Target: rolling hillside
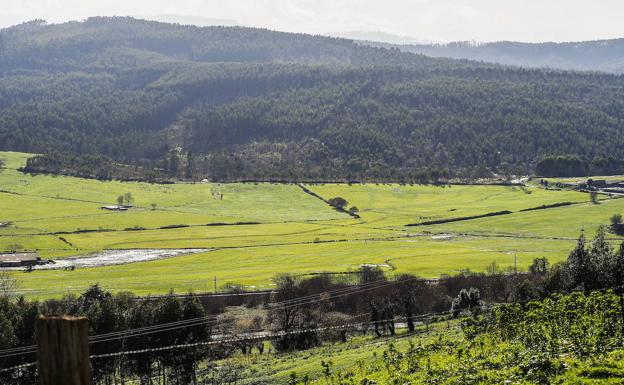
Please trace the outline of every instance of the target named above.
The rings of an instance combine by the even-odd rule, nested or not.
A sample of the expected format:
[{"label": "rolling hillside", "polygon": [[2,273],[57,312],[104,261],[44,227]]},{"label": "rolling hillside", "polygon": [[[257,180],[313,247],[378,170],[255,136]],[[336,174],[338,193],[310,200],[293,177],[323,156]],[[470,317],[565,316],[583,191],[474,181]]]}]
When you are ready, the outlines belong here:
[{"label": "rolling hillside", "polygon": [[59,154],[39,163],[37,170],[67,171],[81,162],[80,158],[67,159],[66,154],[106,157],[106,165],[121,161],[164,172],[177,178],[317,180],[429,180],[448,175],[474,176],[532,172],[539,159],[548,155],[572,155],[587,159],[624,157],[624,78],[615,75],[520,69],[473,62],[430,58],[393,49],[367,47],[349,40],[237,27],[192,27],[126,18],[92,18],[85,21],[53,25],[36,21],[1,30],[0,46],[0,150]]}]

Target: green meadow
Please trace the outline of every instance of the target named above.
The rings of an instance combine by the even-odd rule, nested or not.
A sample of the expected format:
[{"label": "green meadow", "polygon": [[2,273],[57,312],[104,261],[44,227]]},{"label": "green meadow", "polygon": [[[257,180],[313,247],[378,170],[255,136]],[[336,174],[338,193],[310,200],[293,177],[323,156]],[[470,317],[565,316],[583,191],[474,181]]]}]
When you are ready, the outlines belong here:
[{"label": "green meadow", "polygon": [[[565,259],[582,229],[590,238],[599,225],[607,225],[612,214],[624,212],[624,200],[603,196],[598,204],[590,203],[588,194],[569,190],[546,190],[536,186],[520,187],[498,186],[434,186],[385,184],[330,184],[305,186],[323,199],[313,196],[296,184],[240,183],[219,184],[185,183],[162,185],[133,182],[101,181],[49,175],[29,175],[19,172],[29,154],[0,153],[6,167],[0,171],[0,237],[0,252],[18,249],[38,252],[42,257],[56,259],[93,255],[108,250],[145,249],[206,249],[200,253],[146,262],[86,268],[11,273],[18,279],[20,290],[31,296],[49,297],[80,290],[94,283],[115,291],[132,291],[138,294],[155,294],[169,291],[210,290],[215,276],[221,289],[232,284],[250,289],[272,287],[272,278],[281,273],[301,275],[325,272],[351,272],[366,264],[380,265],[390,274],[411,273],[430,278],[465,270],[482,271],[493,261],[501,266],[526,268],[534,258],[543,256],[554,262]],[[340,196],[359,209],[359,219],[329,207],[325,200]],[[135,206],[127,212],[105,211],[100,206],[116,204],[117,196],[132,193]],[[510,214],[450,222],[445,220],[485,215],[503,211]],[[563,202],[571,203],[565,206],[522,211]],[[431,221],[443,221],[437,224],[407,226]],[[620,239],[612,234],[614,243]]]}]

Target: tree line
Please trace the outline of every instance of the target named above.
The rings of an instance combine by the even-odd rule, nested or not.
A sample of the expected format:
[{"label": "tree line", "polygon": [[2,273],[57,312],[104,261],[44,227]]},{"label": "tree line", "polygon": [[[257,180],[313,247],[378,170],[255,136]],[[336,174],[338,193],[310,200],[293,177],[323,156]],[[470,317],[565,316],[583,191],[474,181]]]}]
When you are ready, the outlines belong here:
[{"label": "tree line", "polygon": [[546,156],[537,163],[535,171],[538,176],[551,177],[572,177],[598,175],[616,175],[624,173],[624,161],[620,159],[610,156],[605,157],[601,156],[594,157],[590,160],[576,156],[566,155],[558,156]]}]

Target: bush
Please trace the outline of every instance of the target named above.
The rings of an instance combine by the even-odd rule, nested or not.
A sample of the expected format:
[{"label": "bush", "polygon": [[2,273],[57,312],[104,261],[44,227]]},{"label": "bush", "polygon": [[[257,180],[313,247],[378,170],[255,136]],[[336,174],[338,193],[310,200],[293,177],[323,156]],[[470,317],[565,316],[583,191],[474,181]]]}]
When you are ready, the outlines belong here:
[{"label": "bush", "polygon": [[337,209],[341,209],[344,210],[344,208],[348,205],[348,201],[341,197],[333,197],[335,198],[331,198],[328,202],[331,206]]}]

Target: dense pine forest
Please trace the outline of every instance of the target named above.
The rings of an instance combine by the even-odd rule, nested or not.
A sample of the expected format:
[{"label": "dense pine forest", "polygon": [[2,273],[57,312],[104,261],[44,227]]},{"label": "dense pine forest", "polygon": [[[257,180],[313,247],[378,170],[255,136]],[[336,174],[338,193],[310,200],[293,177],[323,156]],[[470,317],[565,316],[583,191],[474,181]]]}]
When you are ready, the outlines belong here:
[{"label": "dense pine forest", "polygon": [[611,157],[617,165],[624,156],[624,77],[616,75],[524,69],[449,59],[436,59],[392,49],[368,47],[349,40],[238,27],[195,27],[144,21],[130,18],[91,18],[84,21],[52,25],[37,20],[0,31],[0,149],[49,154],[32,164],[30,170],[85,174],[74,168],[86,158],[103,166],[99,176],[116,177],[115,164],[128,163],[149,174],[148,178],[209,178],[215,180],[426,180],[452,175],[471,177],[533,173],[538,162],[549,156],[577,157],[589,165]]}]

